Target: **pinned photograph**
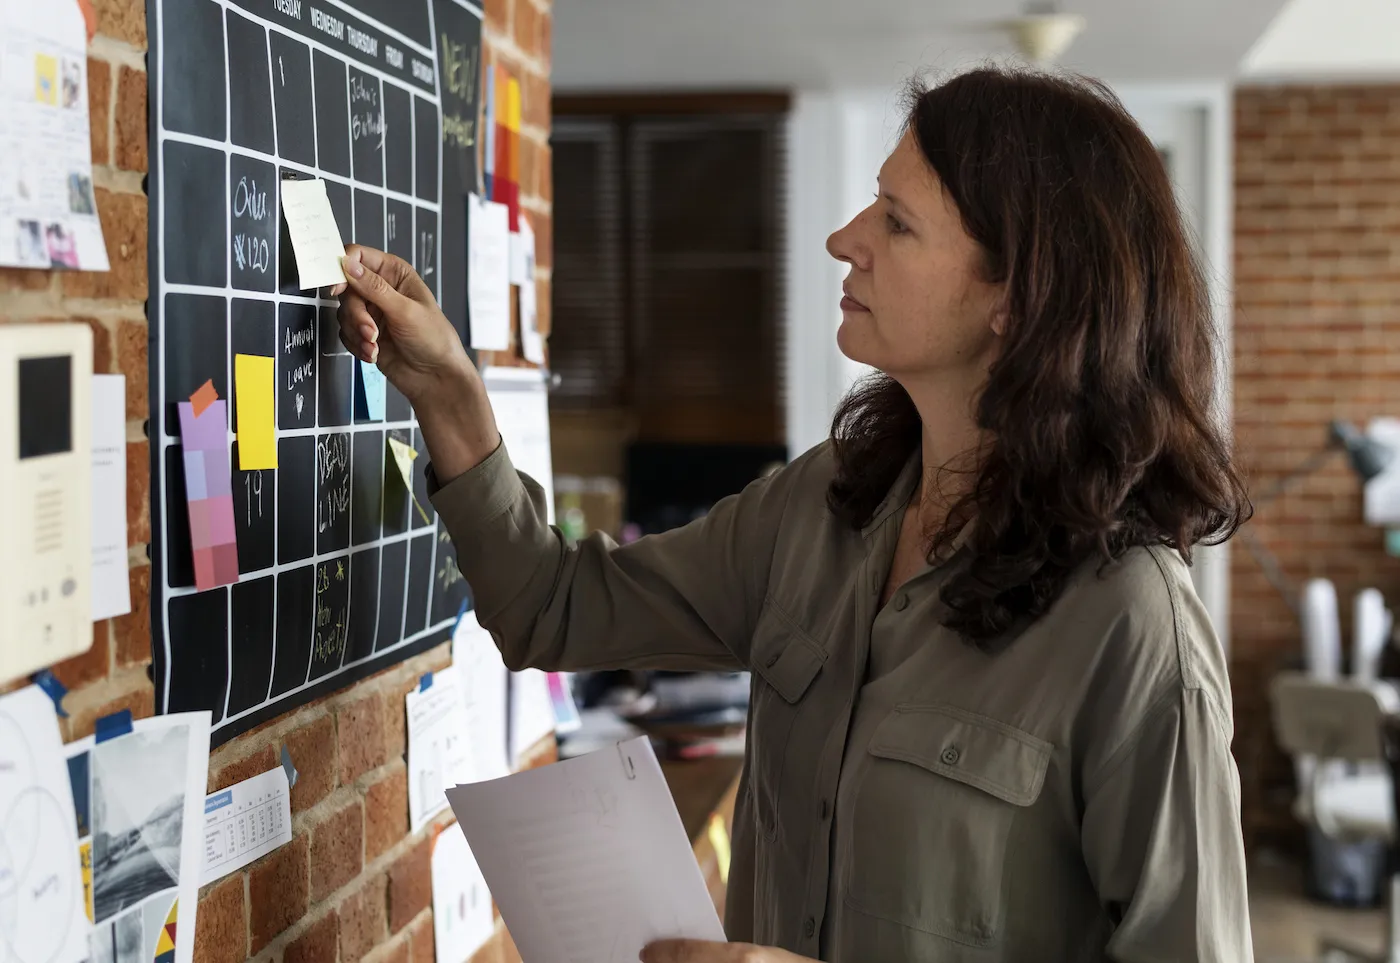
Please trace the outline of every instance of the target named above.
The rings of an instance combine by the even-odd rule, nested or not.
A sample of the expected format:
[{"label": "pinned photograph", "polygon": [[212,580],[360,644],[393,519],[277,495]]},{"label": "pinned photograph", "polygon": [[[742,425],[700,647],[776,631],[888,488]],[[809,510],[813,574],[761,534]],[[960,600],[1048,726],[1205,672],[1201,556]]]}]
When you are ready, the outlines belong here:
[{"label": "pinned photograph", "polygon": [[105,925],[99,926],[90,934],[90,963],[143,963],[144,946],[142,916],[140,910],[128,913]]},{"label": "pinned photograph", "polygon": [[48,267],[49,261],[42,225],[36,220],[20,220],[17,225],[16,240],[17,246],[16,257],[20,266]]},{"label": "pinned photograph", "polygon": [[63,224],[55,222],[49,224],[45,233],[50,266],[57,268],[69,268],[76,269],[79,265],[76,243],[72,234]]},{"label": "pinned photograph", "polygon": [[95,745],[91,753],[91,803],[93,831],[93,880],[95,917],[99,923],[137,905],[152,895],[179,885],[189,734],[185,726],[175,726],[168,729],[136,733]]},{"label": "pinned photograph", "polygon": [[91,178],[77,172],[70,172],[67,180],[69,209],[74,213],[86,215],[96,214]]},{"label": "pinned photograph", "polygon": [[82,88],[82,65],[76,60],[65,58],[63,62],[62,79],[62,104],[64,108],[72,108],[78,106]]}]

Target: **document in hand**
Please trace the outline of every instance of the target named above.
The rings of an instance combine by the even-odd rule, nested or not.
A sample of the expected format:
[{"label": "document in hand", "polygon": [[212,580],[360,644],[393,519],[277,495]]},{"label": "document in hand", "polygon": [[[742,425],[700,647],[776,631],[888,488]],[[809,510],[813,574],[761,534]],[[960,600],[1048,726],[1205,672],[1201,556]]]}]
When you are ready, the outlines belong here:
[{"label": "document in hand", "polygon": [[722,941],[726,938],[649,740],[640,737],[597,752],[502,778],[446,790],[449,801],[525,963],[546,963],[565,959],[580,963],[621,963],[636,960],[643,947],[657,938],[685,938]]}]

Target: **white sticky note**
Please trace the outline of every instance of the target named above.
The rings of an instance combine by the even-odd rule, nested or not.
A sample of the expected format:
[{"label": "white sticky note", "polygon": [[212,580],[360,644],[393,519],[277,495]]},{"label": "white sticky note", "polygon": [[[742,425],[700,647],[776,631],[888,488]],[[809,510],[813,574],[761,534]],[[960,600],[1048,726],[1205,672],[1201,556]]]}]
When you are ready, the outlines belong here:
[{"label": "white sticky note", "polygon": [[453,825],[444,830],[435,840],[431,863],[435,946],[437,963],[465,963],[494,935],[495,925],[491,898],[484,876],[459,826]]},{"label": "white sticky note", "polygon": [[521,215],[519,237],[524,261],[519,298],[522,353],[526,360],[534,364],[545,364],[544,340],[538,329],[538,316],[535,251],[535,236],[527,218]]},{"label": "white sticky note", "polygon": [[723,942],[726,937],[648,737],[639,737],[590,754],[491,781],[449,789],[450,802],[506,924],[525,960],[568,960],[591,963],[636,959],[643,947],[660,938],[679,938]]},{"label": "white sticky note", "polygon": [[320,179],[285,179],[280,182],[282,208],[293,247],[299,275],[298,287],[302,290],[331,286],[346,280],[341,264],[345,249],[326,190],[325,182]]},{"label": "white sticky note", "polygon": [[130,613],[131,607],[128,568],[126,497],[125,377],[121,375],[93,375],[91,391],[92,507],[92,576],[91,593],[92,619],[96,621]]},{"label": "white sticky note", "polygon": [[468,196],[468,292],[471,347],[480,350],[508,350],[510,343],[510,246],[509,211],[505,204],[482,200],[474,194]]},{"label": "white sticky note", "polygon": [[444,790],[453,785],[474,781],[475,774],[471,744],[473,735],[466,721],[464,707],[457,685],[457,674],[449,670],[434,674],[428,687],[411,690],[406,697],[407,718],[410,831],[416,833],[448,806]]},{"label": "white sticky note", "polygon": [[201,885],[206,885],[256,860],[291,841],[292,829],[288,775],[283,767],[279,766],[205,798],[203,843],[205,851]]},{"label": "white sticky note", "polygon": [[462,615],[454,629],[452,643],[453,668],[457,673],[474,759],[476,779],[502,778],[511,771],[507,739],[507,703],[509,672],[492,637],[479,623],[473,610]]},{"label": "white sticky note", "polygon": [[6,911],[0,918],[0,959],[54,963],[77,963],[88,958],[88,937],[91,927],[85,909],[84,886],[73,792],[53,702],[41,689],[31,686],[0,698],[0,815],[0,904]]}]

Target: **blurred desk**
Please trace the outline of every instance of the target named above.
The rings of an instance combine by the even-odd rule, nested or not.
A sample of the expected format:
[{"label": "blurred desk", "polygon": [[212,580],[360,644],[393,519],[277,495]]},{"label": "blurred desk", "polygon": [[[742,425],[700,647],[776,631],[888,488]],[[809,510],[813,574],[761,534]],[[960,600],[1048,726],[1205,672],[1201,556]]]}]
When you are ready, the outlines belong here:
[{"label": "blurred desk", "polygon": [[[729,840],[732,835],[734,808],[743,761],[741,757],[712,757],[685,761],[662,760],[661,767],[717,911],[723,919],[729,857]],[[723,834],[719,841],[723,853],[716,851],[716,841],[710,829],[711,821],[716,814],[722,822]]]}]

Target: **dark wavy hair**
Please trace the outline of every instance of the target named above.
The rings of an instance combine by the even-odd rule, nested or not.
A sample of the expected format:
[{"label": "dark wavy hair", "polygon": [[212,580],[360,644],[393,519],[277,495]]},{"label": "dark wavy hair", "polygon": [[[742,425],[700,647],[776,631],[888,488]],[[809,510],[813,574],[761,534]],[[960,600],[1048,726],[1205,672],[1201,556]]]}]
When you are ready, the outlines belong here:
[{"label": "dark wavy hair", "polygon": [[[1044,613],[1075,569],[1095,556],[1105,565],[1135,546],[1168,545],[1190,560],[1194,544],[1224,541],[1252,512],[1217,403],[1217,344],[1206,278],[1184,225],[1163,160],[1111,90],[1088,78],[1015,69],[985,68],[963,73],[933,88],[912,86],[907,124],[927,162],[958,209],[966,232],[982,247],[984,280],[1004,286],[1010,323],[976,405],[976,422],[993,440],[978,455],[974,480],[931,540],[930,558],[947,550],[964,520],[975,519],[966,565],[959,565],[942,590],[948,625],[979,646],[993,651],[1015,623]],[[827,496],[832,511],[855,528],[865,527],[922,438],[919,413],[902,386],[879,374],[859,384],[840,404],[831,429],[836,472]]]}]

